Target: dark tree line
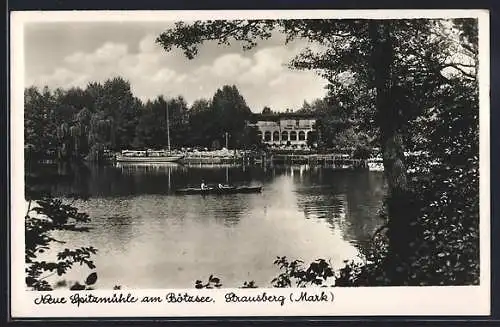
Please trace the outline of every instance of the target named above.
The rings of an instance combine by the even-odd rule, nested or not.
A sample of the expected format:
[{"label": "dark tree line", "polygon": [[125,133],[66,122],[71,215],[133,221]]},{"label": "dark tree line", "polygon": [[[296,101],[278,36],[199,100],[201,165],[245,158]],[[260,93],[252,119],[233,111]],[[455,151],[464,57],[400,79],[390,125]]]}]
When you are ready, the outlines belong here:
[{"label": "dark tree line", "polygon": [[[324,129],[351,131],[376,136],[375,142],[381,149],[388,186],[388,194],[385,206],[387,221],[387,252],[379,251],[375,264],[366,266],[351,281],[356,284],[446,284],[477,283],[479,279],[479,255],[478,112],[478,94],[477,71],[478,64],[477,19],[350,20],[307,19],[303,20],[251,20],[178,22],[175,27],[164,32],[156,40],[168,51],[178,46],[188,58],[194,58],[203,42],[216,40],[220,45],[239,41],[245,50],[254,47],[259,39],[269,39],[275,29],[286,35],[286,42],[299,38],[321,44],[325,50],[317,51],[306,49],[289,64],[294,68],[315,70],[329,81],[331,99],[340,106],[343,112],[326,116],[320,122]],[[405,155],[409,151],[420,151],[424,154],[413,160]],[[339,114],[349,118],[336,121]],[[346,127],[339,123],[351,122]]]},{"label": "dark tree line", "polygon": [[189,107],[183,97],[167,98],[163,96],[143,102],[133,95],[128,81],[118,77],[106,81],[102,84],[93,82],[85,88],[58,89],[53,92],[46,87],[42,90],[32,87],[25,89],[25,146],[28,153],[35,157],[56,156],[60,159],[86,159],[97,161],[102,159],[105,150],[118,151],[125,149],[166,148],[168,144],[167,131],[167,123],[170,128],[170,142],[172,147],[199,146],[213,148],[224,146],[227,132],[229,147],[247,148],[258,145],[256,131],[247,127],[245,122],[250,119],[251,111],[236,86],[224,86],[216,91],[212,99],[208,100],[202,99],[196,101]]},{"label": "dark tree line", "polygon": [[310,103],[305,101],[297,113],[313,114],[316,119],[315,130],[312,137],[308,139],[309,145],[317,147],[325,151],[342,152],[352,154],[354,158],[361,158],[366,159],[373,155],[373,148],[377,148],[376,135],[376,130],[369,128],[369,124],[373,119],[373,112],[362,107],[345,109],[344,104],[353,101],[358,95],[357,86],[349,85],[349,89],[339,89],[332,92],[331,85],[327,96],[322,99],[315,100]]},{"label": "dark tree line", "polygon": [[[236,87],[227,85],[217,90],[212,99],[198,99],[190,107],[182,96],[167,98],[161,95],[154,99],[143,102],[133,95],[129,82],[118,76],[101,83],[91,83],[85,88],[58,89],[51,91],[46,87],[41,90],[33,87],[25,89],[25,143],[27,154],[39,157],[56,157],[60,159],[87,159],[93,161],[103,160],[105,150],[118,151],[125,149],[164,149],[168,147],[167,125],[170,129],[170,144],[172,148],[191,147],[221,148],[226,145],[226,134],[229,148],[250,149],[259,148],[261,141],[255,128],[248,127],[246,121],[253,121],[252,113],[245,100]],[[373,133],[367,133],[358,123],[370,116],[370,110],[357,110],[359,117],[354,120],[352,115],[343,108],[343,104],[349,96],[356,93],[350,88],[346,90],[329,91],[333,95],[304,104],[297,112],[314,114],[318,119],[316,128],[319,132],[308,140],[322,148],[337,150],[348,149],[365,149],[373,145]],[[261,112],[265,115],[273,113],[271,108],[267,107]]]},{"label": "dark tree line", "polygon": [[[473,19],[433,20],[313,20],[199,21],[188,25],[181,23],[160,35],[158,41],[168,51],[174,46],[182,48],[190,59],[195,56],[199,45],[208,40],[216,40],[223,45],[238,40],[246,49],[255,46],[257,39],[270,38],[272,29],[279,29],[288,39],[303,38],[323,44],[327,50],[320,52],[306,50],[291,63],[291,67],[316,70],[330,82],[330,100],[338,106],[326,106],[323,124],[330,126],[332,131],[351,131],[367,134],[381,148],[389,190],[385,206],[387,240],[367,256],[373,261],[362,267],[348,265],[343,270],[342,285],[435,285],[478,284],[479,275],[479,112],[477,72],[478,62],[477,21]],[[146,118],[144,104],[132,96],[129,85],[120,78],[102,84],[91,84],[84,90],[78,89],[49,91],[30,88],[26,90],[25,139],[28,147],[39,153],[56,148],[61,156],[80,156],[102,146],[117,150],[123,147],[145,146],[156,137]],[[172,116],[172,122],[186,122],[193,144],[217,145],[223,142],[225,133],[230,132],[233,145],[245,138],[239,128],[244,125],[227,120],[229,109],[245,117],[249,112],[232,87],[224,87],[211,101],[199,100],[188,109],[186,116]],[[159,98],[156,102],[159,109],[150,109],[150,125],[155,115],[161,115],[163,103]],[[422,151],[422,155],[416,158],[405,156],[406,151]],[[173,131],[173,140],[183,129]],[[344,117],[343,122],[337,122],[336,115]],[[162,120],[159,116],[154,123],[159,125]],[[236,101],[237,105],[229,106],[230,101]]]}]

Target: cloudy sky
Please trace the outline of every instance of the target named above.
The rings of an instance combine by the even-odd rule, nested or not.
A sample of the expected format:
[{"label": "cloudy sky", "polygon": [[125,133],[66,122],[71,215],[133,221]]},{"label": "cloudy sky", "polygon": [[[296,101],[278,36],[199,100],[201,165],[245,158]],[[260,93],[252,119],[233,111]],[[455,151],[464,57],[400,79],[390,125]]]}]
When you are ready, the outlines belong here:
[{"label": "cloudy sky", "polygon": [[309,101],[324,96],[326,81],[312,72],[290,70],[286,65],[291,58],[308,44],[304,41],[297,41],[286,46],[283,45],[283,36],[277,34],[270,39],[262,42],[252,51],[242,51],[240,43],[227,47],[220,47],[213,43],[203,45],[196,59],[189,60],[177,49],[168,53],[162,50],[154,41],[159,34],[171,25],[169,23],[113,22],[98,23],[94,22],[48,23],[44,22],[25,25],[25,86],[51,87],[49,88],[78,86],[85,87],[90,81],[103,81],[110,77],[121,76],[129,80],[134,94],[143,100],[154,98],[159,95],[172,96],[183,95],[189,103],[200,98],[210,98],[218,88],[225,84],[236,84],[251,109],[258,113],[266,104],[274,110],[282,111],[287,108],[298,109],[305,100]]}]

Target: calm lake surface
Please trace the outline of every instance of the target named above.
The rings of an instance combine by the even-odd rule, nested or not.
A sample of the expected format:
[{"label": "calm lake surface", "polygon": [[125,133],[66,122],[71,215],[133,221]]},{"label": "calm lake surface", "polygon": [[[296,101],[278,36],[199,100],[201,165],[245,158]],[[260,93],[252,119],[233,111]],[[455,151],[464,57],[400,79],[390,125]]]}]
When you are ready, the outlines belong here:
[{"label": "calm lake surface", "polygon": [[[359,252],[382,222],[377,214],[386,191],[383,173],[363,171],[336,171],[332,169],[306,166],[265,168],[259,167],[190,167],[171,164],[118,164],[114,166],[86,166],[77,170],[59,166],[59,173],[70,177],[51,185],[54,196],[77,192],[90,194],[89,201],[76,201],[77,207],[91,216],[91,232],[59,235],[68,242],[60,247],[94,246],[99,251],[95,259],[99,278],[96,287],[103,290],[120,284],[123,288],[192,288],[196,279],[206,280],[210,274],[220,277],[224,287],[240,287],[244,281],[254,280],[259,287],[270,286],[271,279],[279,274],[278,267],[272,264],[278,255],[309,262],[319,258],[329,259],[334,266],[339,267],[346,260],[358,258]],[[207,184],[225,182],[242,185],[263,185],[262,194],[245,194],[204,196],[196,195],[173,195],[175,189],[191,185],[198,185],[203,178]],[[76,269],[66,278],[81,281],[89,271]]]}]

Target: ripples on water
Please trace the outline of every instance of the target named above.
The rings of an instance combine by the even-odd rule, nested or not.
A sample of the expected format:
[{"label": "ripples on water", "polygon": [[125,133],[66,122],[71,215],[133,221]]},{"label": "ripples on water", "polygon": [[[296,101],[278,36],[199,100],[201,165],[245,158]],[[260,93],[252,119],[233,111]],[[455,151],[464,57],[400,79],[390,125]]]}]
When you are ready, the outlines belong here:
[{"label": "ripples on water", "polygon": [[[80,201],[76,204],[81,210],[90,214],[92,231],[84,234],[60,235],[69,241],[62,247],[93,246],[99,250],[96,260],[100,288],[112,288],[116,283],[126,288],[192,288],[195,280],[207,278],[211,273],[220,276],[225,287],[239,287],[246,280],[255,280],[258,286],[270,286],[270,280],[280,272],[273,262],[276,257],[285,255],[293,259],[301,259],[307,262],[320,258],[328,259],[337,266],[347,259],[355,259],[374,231],[381,223],[377,213],[386,190],[381,173],[338,171],[326,168],[286,167],[267,169],[256,167],[187,167],[170,165],[129,165],[114,167],[86,167],[78,169],[61,169],[71,178],[52,186],[53,193],[60,195],[67,193],[88,193],[92,197],[87,201]],[[209,183],[226,182],[241,185],[263,185],[262,194],[239,194],[219,196],[179,195],[172,194],[176,188],[199,184],[202,179]],[[76,270],[70,274],[70,278],[79,279],[86,273]]]}]

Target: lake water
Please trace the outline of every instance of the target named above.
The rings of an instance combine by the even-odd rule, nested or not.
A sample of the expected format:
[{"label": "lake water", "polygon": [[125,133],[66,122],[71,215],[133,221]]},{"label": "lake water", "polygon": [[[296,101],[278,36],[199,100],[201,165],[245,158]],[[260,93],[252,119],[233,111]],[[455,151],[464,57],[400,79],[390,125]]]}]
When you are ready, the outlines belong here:
[{"label": "lake water", "polygon": [[[259,287],[270,286],[271,279],[279,274],[279,268],[272,263],[278,255],[310,262],[319,258],[328,259],[336,267],[341,266],[344,260],[356,259],[374,232],[382,223],[377,214],[386,191],[383,173],[363,171],[336,171],[332,169],[302,166],[269,168],[255,167],[187,167],[173,164],[155,165],[92,166],[71,170],[61,166],[59,173],[70,177],[52,184],[52,191],[56,196],[71,193],[85,193],[91,195],[88,201],[77,200],[76,206],[91,216],[91,232],[59,235],[68,242],[60,247],[94,246],[99,251],[95,258],[99,278],[96,287],[103,290],[119,284],[124,288],[192,288],[196,279],[206,280],[210,274],[220,277],[224,287],[239,287],[246,281],[254,280]],[[244,185],[263,185],[262,193],[209,196],[172,194],[175,189],[191,185],[198,185],[203,178],[207,184],[223,182]],[[85,272],[75,268],[66,278],[82,280],[86,276]]]}]

